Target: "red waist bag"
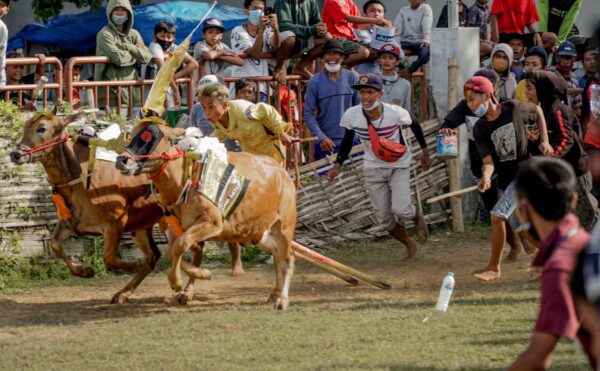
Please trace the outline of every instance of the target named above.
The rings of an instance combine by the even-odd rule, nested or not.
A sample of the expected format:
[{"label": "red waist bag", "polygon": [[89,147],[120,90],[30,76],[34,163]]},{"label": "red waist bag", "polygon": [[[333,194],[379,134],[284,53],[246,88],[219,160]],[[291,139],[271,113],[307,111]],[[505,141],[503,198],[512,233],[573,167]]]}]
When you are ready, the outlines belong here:
[{"label": "red waist bag", "polygon": [[368,125],[368,129],[371,145],[371,149],[377,158],[386,162],[395,162],[403,156],[407,152],[407,147],[403,144],[381,137],[377,134],[376,130],[364,110],[363,109],[363,114],[367,121]]}]

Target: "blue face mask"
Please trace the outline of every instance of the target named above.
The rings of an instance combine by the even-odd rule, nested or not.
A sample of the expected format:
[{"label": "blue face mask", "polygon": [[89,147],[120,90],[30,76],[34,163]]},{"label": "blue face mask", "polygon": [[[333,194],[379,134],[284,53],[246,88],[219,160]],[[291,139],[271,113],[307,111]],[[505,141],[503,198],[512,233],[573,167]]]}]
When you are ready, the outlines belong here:
[{"label": "blue face mask", "polygon": [[262,11],[260,10],[250,10],[248,15],[248,19],[250,23],[256,26],[258,26],[260,22],[260,18],[262,14]]},{"label": "blue face mask", "polygon": [[477,108],[475,112],[473,112],[475,116],[479,117],[483,117],[487,112],[488,108],[488,105],[486,105],[483,103],[482,102],[478,108]]},{"label": "blue face mask", "polygon": [[128,16],[127,15],[121,16],[116,15],[112,15],[111,18],[111,19],[116,25],[120,26],[124,24],[128,20]]}]

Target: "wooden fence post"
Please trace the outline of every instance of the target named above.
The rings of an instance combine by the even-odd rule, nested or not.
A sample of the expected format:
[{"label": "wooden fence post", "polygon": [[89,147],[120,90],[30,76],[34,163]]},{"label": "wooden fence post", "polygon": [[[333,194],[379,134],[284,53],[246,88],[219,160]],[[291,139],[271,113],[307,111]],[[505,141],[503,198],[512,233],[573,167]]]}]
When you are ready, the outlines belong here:
[{"label": "wooden fence post", "polygon": [[[458,84],[459,72],[459,63],[458,58],[448,58],[448,102],[447,106],[449,111],[457,105],[459,101],[459,88]],[[461,197],[457,196],[451,198],[452,230],[455,232],[464,232],[464,228],[462,208],[462,202]],[[447,160],[448,171],[449,175],[449,188],[450,192],[458,191],[461,187],[460,166],[459,158],[455,158]],[[460,147],[460,141],[458,141],[459,149]]]}]

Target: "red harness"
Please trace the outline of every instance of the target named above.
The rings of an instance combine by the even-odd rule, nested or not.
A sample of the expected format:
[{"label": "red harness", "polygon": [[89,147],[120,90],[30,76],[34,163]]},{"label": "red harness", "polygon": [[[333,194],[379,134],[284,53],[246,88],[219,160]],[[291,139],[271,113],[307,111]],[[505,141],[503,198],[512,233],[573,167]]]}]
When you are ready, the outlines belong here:
[{"label": "red harness", "polygon": [[[15,156],[18,158],[25,156],[30,156],[31,160],[31,155],[38,152],[50,147],[67,142],[71,138],[63,131],[58,135],[48,140],[28,149],[22,153],[19,153]],[[21,143],[19,146],[23,146]]]},{"label": "red harness", "polygon": [[155,181],[161,177],[164,173],[169,162],[180,158],[184,156],[185,152],[175,146],[176,154],[171,154],[164,152],[160,154],[139,155],[127,156],[127,158],[132,159],[161,159],[165,160],[159,172],[152,176],[148,175],[151,180]]}]

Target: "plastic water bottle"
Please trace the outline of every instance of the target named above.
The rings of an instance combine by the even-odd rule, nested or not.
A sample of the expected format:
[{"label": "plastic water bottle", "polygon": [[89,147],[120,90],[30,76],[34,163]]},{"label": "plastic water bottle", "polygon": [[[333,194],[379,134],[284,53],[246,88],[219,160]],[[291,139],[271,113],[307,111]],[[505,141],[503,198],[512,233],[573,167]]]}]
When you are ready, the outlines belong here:
[{"label": "plastic water bottle", "polygon": [[436,306],[436,310],[443,312],[447,311],[449,303],[453,290],[455,282],[454,277],[454,273],[449,271],[442,283],[442,284]]}]

